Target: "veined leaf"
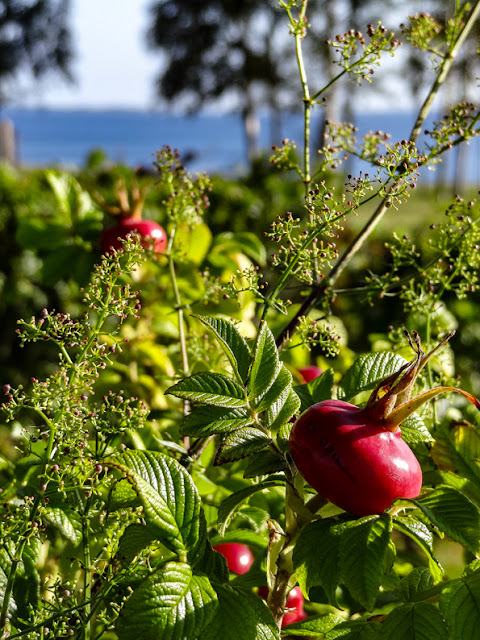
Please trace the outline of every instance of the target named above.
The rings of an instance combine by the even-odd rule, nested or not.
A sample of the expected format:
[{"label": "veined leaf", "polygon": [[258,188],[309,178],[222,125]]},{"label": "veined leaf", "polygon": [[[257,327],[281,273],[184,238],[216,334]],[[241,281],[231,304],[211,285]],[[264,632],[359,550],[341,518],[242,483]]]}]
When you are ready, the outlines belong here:
[{"label": "veined leaf", "polygon": [[371,622],[361,619],[356,620],[350,620],[339,624],[326,634],[324,640],[382,640],[381,632],[382,628],[381,624],[375,622]]},{"label": "veined leaf", "polygon": [[279,634],[272,614],[264,602],[251,591],[238,589],[227,585],[217,587],[218,607],[214,618],[197,640],[240,640],[279,640]]},{"label": "veined leaf", "polygon": [[444,620],[439,610],[433,604],[426,602],[419,602],[405,604],[393,610],[384,621],[382,625],[382,639],[389,640],[449,640],[449,634]]},{"label": "veined leaf", "polygon": [[269,436],[259,429],[251,427],[245,427],[236,430],[226,435],[219,448],[216,454],[214,464],[219,465],[241,459],[249,455],[265,448],[271,440]]},{"label": "veined leaf", "polygon": [[117,458],[107,461],[108,465],[115,467],[125,474],[127,479],[137,493],[142,502],[146,522],[151,532],[169,549],[182,556],[193,549],[201,538],[201,509],[199,495],[189,474],[176,460],[160,453],[137,450],[138,451],[127,451]]},{"label": "veined leaf", "polygon": [[345,584],[354,598],[360,602],[366,609],[371,611],[374,607],[383,575],[385,559],[389,547],[392,522],[388,513],[380,516],[369,516],[357,520],[356,526],[348,528],[342,536],[340,554],[340,574],[341,582]]},{"label": "veined leaf", "polygon": [[450,581],[443,591],[440,600],[440,608],[446,620],[451,636],[452,640],[477,640],[480,627],[480,569],[473,573],[466,575],[459,579]]},{"label": "veined leaf", "polygon": [[263,482],[243,488],[227,497],[222,503],[218,511],[218,529],[220,534],[224,535],[226,529],[233,517],[239,505],[248,499],[253,494],[273,487],[284,486],[285,482],[282,480],[268,480]]},{"label": "veined leaf", "polygon": [[116,556],[123,565],[129,565],[138,553],[139,553],[150,544],[156,540],[155,535],[151,532],[147,526],[139,523],[133,523],[127,526],[120,539]]},{"label": "veined leaf", "polygon": [[311,395],[314,404],[326,400],[331,399],[333,394],[334,378],[334,373],[332,369],[327,369],[319,376],[310,381],[307,385]]},{"label": "veined leaf", "polygon": [[285,365],[281,364],[277,375],[272,385],[263,398],[257,407],[257,411],[260,412],[268,409],[272,410],[272,405],[278,406],[280,409],[289,395],[292,383],[292,375]]},{"label": "veined leaf", "polygon": [[359,356],[345,374],[339,387],[338,398],[348,401],[362,391],[372,390],[382,380],[396,371],[407,362],[403,357],[390,351],[385,352],[371,353]]},{"label": "veined leaf", "polygon": [[82,536],[82,529],[80,519],[77,513],[68,507],[47,507],[43,516],[44,520],[54,526],[61,534],[65,538],[75,545],[81,544]]},{"label": "veined leaf", "polygon": [[413,413],[402,422],[401,427],[402,439],[410,445],[425,442],[433,442],[434,440],[423,420],[422,420],[418,414]]},{"label": "veined leaf", "polygon": [[253,418],[249,416],[245,410],[239,409],[227,409],[223,407],[200,406],[193,409],[191,413],[185,418],[180,428],[181,434],[198,437],[202,437],[208,435],[225,433],[253,424]]},{"label": "veined leaf", "polygon": [[280,368],[280,362],[274,336],[264,321],[260,329],[256,344],[253,362],[250,370],[248,391],[251,404],[256,408],[273,383],[277,376]]},{"label": "veined leaf", "polygon": [[271,407],[266,413],[265,422],[269,429],[273,431],[280,429],[280,427],[289,421],[300,409],[300,399],[293,389],[291,388],[288,396],[280,407],[276,404]]},{"label": "veined leaf", "polygon": [[251,478],[278,472],[284,471],[288,469],[288,465],[284,457],[278,453],[270,449],[261,451],[251,457],[244,471],[244,478]]},{"label": "veined leaf", "polygon": [[339,615],[331,613],[327,614],[309,616],[305,619],[286,626],[281,632],[297,637],[317,637],[333,629],[342,619]]},{"label": "veined leaf", "polygon": [[354,521],[339,522],[329,519],[324,519],[310,523],[302,529],[293,551],[293,563],[296,576],[302,591],[308,597],[310,589],[315,586],[322,586],[330,604],[337,606],[335,593],[339,580],[339,563],[341,538],[345,531],[354,525]]},{"label": "veined leaf", "polygon": [[444,486],[436,489],[430,493],[413,501],[430,520],[434,524],[451,538],[461,543],[476,555],[480,549],[480,512],[478,507],[466,496],[451,487]]},{"label": "veined leaf", "polygon": [[433,554],[433,536],[428,526],[416,518],[411,516],[399,516],[393,518],[393,525],[395,529],[405,534],[417,543],[427,556],[429,564],[429,568],[435,583],[441,581],[443,577],[443,568]]},{"label": "veined leaf", "polygon": [[405,602],[412,601],[418,594],[431,588],[434,586],[434,582],[433,577],[429,570],[425,567],[415,567],[406,577],[401,580],[399,589]]},{"label": "veined leaf", "polygon": [[250,350],[246,341],[240,333],[234,323],[219,317],[205,316],[195,316],[202,322],[210,328],[221,342],[233,367],[238,373],[243,382],[247,380],[250,363]]},{"label": "veined leaf", "polygon": [[214,618],[218,604],[216,594],[206,576],[193,574],[191,566],[183,563],[169,562],[157,572],[146,579],[134,592],[122,609],[116,624],[116,630],[120,640],[169,640],[198,637],[202,631]]},{"label": "veined leaf", "polygon": [[246,407],[247,403],[244,389],[232,379],[222,374],[216,373],[201,372],[186,378],[166,390],[164,394],[169,394],[198,403],[222,407]]}]

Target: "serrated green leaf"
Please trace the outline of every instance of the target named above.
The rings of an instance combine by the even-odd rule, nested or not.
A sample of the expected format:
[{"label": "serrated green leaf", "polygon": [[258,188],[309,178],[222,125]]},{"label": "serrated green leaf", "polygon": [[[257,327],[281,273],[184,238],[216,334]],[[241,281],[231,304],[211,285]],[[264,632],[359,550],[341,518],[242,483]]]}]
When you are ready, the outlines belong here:
[{"label": "serrated green leaf", "polygon": [[222,374],[206,372],[201,372],[184,379],[171,387],[165,391],[165,395],[170,394],[180,398],[203,404],[221,407],[247,407],[247,402],[244,389],[232,379]]},{"label": "serrated green leaf", "polygon": [[389,640],[449,640],[449,634],[444,620],[439,610],[433,604],[425,602],[405,604],[393,610],[384,621],[382,625],[382,639]]},{"label": "serrated green leaf", "polygon": [[393,525],[395,529],[405,534],[417,543],[427,556],[429,564],[429,568],[435,583],[441,581],[443,577],[443,569],[433,553],[433,536],[428,526],[413,516],[401,516],[393,518]]},{"label": "serrated green leaf", "polygon": [[317,637],[322,634],[324,634],[336,626],[342,619],[339,615],[331,613],[324,615],[316,615],[310,616],[303,620],[286,626],[282,630],[282,635],[286,634],[298,637]]},{"label": "serrated green leaf", "polygon": [[279,634],[272,614],[264,602],[256,595],[251,592],[229,586],[217,586],[218,606],[214,620],[209,625],[200,636],[198,640],[238,640],[279,640]]},{"label": "serrated green leaf", "polygon": [[373,389],[382,380],[396,371],[407,362],[403,357],[390,351],[385,352],[371,353],[359,356],[345,374],[339,386],[339,390],[338,397],[343,400],[350,400],[360,392]]},{"label": "serrated green leaf", "polygon": [[244,472],[244,478],[251,478],[278,472],[286,471],[288,469],[288,465],[284,457],[269,448],[252,456],[247,465]]},{"label": "serrated green leaf", "polygon": [[342,536],[340,552],[340,575],[341,581],[348,589],[354,598],[370,611],[374,608],[375,603],[384,572],[385,559],[389,545],[392,523],[390,516],[384,513],[380,516],[369,516],[357,520],[356,526],[348,528]]},{"label": "serrated green leaf", "polygon": [[79,516],[75,511],[67,507],[57,508],[59,507],[47,507],[43,516],[44,520],[56,528],[61,534],[65,538],[71,542],[76,546],[82,541],[82,528]]},{"label": "serrated green leaf", "polygon": [[200,406],[193,409],[191,413],[185,418],[180,428],[181,434],[197,437],[201,437],[213,434],[227,433],[239,428],[251,425],[254,419],[241,409],[227,409],[223,407]]},{"label": "serrated green leaf", "polygon": [[16,607],[16,618],[24,621],[29,619],[33,610],[37,609],[39,601],[41,580],[38,568],[40,555],[42,544],[38,538],[31,538],[25,547],[22,557],[22,561],[18,567],[13,587],[13,596]]},{"label": "serrated green leaf", "polygon": [[452,640],[477,640],[480,627],[480,570],[474,573],[456,580],[449,582],[443,591],[440,600],[440,608],[446,620]]},{"label": "serrated green leaf", "polygon": [[222,535],[218,534],[212,537],[210,541],[212,546],[229,542],[236,542],[245,544],[255,549],[264,550],[266,549],[268,543],[268,539],[265,534],[259,533],[251,529],[238,528],[226,532]]},{"label": "serrated green leaf", "polygon": [[183,563],[170,562],[148,578],[137,588],[121,610],[115,627],[120,640],[175,640],[185,638],[197,638],[203,630],[214,618],[218,604],[216,594],[206,576],[193,574],[191,566]]},{"label": "serrated green leaf", "polygon": [[434,441],[434,439],[430,433],[425,423],[419,415],[415,413],[413,413],[401,423],[401,429],[402,439],[409,445]]},{"label": "serrated green leaf", "polygon": [[230,575],[227,563],[225,557],[220,553],[213,549],[211,543],[207,542],[204,553],[196,566],[196,570],[207,575],[211,581],[221,584],[228,583]]},{"label": "serrated green leaf", "polygon": [[307,384],[312,400],[312,405],[332,398],[334,382],[334,373],[332,369],[326,369],[323,373],[312,380]]},{"label": "serrated green leaf", "polygon": [[141,506],[141,501],[137,493],[126,479],[122,479],[115,483],[110,492],[107,504],[108,510],[110,511]]},{"label": "serrated green leaf", "polygon": [[145,525],[137,523],[132,523],[125,529],[120,539],[116,556],[122,565],[129,565],[135,557],[140,552],[154,541],[156,540],[155,535]]},{"label": "serrated green leaf", "polygon": [[128,451],[107,463],[123,472],[142,502],[145,520],[151,532],[169,549],[182,556],[193,549],[201,538],[201,528],[202,524],[200,500],[197,490],[188,472],[176,460],[161,453],[145,451]]},{"label": "serrated green leaf", "polygon": [[478,507],[466,496],[451,487],[445,486],[436,489],[428,494],[413,501],[430,520],[437,527],[454,540],[458,541],[475,554],[480,550],[480,512]]},{"label": "serrated green leaf", "polygon": [[224,534],[227,527],[233,518],[238,507],[251,496],[256,493],[273,487],[284,486],[285,482],[281,480],[268,480],[263,482],[244,488],[228,496],[222,503],[218,511],[218,520],[217,524],[219,532],[222,536]]},{"label": "serrated green leaf", "polygon": [[364,620],[350,620],[339,624],[325,635],[325,640],[380,640],[382,627],[379,623],[371,622]]},{"label": "serrated green leaf", "polygon": [[267,446],[271,442],[271,438],[261,430],[251,427],[246,427],[236,430],[226,435],[221,444],[216,454],[214,464],[218,466],[227,462],[232,462],[246,457],[251,454],[261,450]]},{"label": "serrated green leaf", "polygon": [[409,602],[422,592],[429,589],[434,586],[434,582],[433,577],[429,570],[425,567],[415,567],[400,583],[399,590],[405,602]]},{"label": "serrated green leaf", "polygon": [[292,387],[287,398],[279,408],[275,406],[266,411],[265,422],[270,430],[275,431],[290,420],[293,416],[299,412],[300,406],[300,399]]},{"label": "serrated green leaf", "polygon": [[313,521],[303,528],[293,550],[293,564],[298,582],[303,593],[309,596],[310,589],[315,586],[321,586],[324,590],[330,605],[337,606],[336,591],[339,580],[339,558],[341,537],[349,527],[354,526],[352,521],[341,523],[328,519]]},{"label": "serrated green leaf", "polygon": [[232,365],[244,382],[247,380],[250,363],[250,350],[246,341],[240,333],[234,323],[219,317],[207,316],[195,316],[202,322],[210,328],[221,342],[224,347]]},{"label": "serrated green leaf", "polygon": [[281,363],[279,371],[272,385],[263,398],[257,408],[258,413],[267,409],[273,410],[272,404],[278,407],[277,413],[289,395],[292,383],[292,375],[285,365]]},{"label": "serrated green leaf", "polygon": [[261,327],[258,335],[252,364],[249,375],[248,393],[250,401],[253,407],[257,407],[262,399],[273,383],[277,376],[281,365],[279,359],[275,339],[267,324],[264,322]]}]

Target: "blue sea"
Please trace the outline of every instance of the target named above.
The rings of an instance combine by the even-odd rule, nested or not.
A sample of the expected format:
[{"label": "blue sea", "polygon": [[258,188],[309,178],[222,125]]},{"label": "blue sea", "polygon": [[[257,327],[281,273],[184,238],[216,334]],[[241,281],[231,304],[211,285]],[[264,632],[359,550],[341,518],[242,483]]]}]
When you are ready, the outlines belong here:
[{"label": "blue sea", "polygon": [[[188,170],[194,172],[237,174],[246,168],[246,148],[241,118],[234,114],[211,115],[205,114],[190,116],[153,112],[118,110],[58,110],[5,108],[0,115],[13,121],[16,130],[19,162],[26,165],[57,166],[71,168],[84,165],[88,154],[95,149],[103,149],[113,162],[120,164],[151,166],[157,149],[167,145],[177,148],[185,159]],[[356,118],[360,136],[370,130],[390,132],[394,141],[408,138],[414,121],[414,114],[406,112],[394,113],[360,113]],[[267,117],[261,117],[259,147],[268,151],[273,143],[280,144],[283,137],[298,141],[299,148],[303,139],[303,120],[301,114],[284,115],[280,130],[273,138]],[[480,182],[480,141],[474,139],[461,157],[460,177],[462,182],[475,183]],[[439,166],[435,172],[428,172],[425,177],[432,180],[453,181],[455,177],[456,155],[459,149],[453,149],[444,164]],[[317,131],[320,124],[318,117],[313,120],[312,134]],[[361,167],[357,163],[347,168],[355,174]]]}]

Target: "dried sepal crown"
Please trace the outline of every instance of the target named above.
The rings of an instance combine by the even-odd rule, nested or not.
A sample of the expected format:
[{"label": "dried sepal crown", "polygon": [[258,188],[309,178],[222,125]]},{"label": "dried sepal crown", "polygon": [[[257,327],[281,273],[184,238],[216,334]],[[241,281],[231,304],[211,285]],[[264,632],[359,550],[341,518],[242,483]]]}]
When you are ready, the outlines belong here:
[{"label": "dried sepal crown", "polygon": [[473,395],[461,389],[449,386],[440,386],[425,392],[416,397],[412,397],[415,383],[419,374],[433,355],[441,349],[454,335],[455,331],[451,332],[441,340],[439,344],[427,353],[423,351],[418,333],[414,331],[412,336],[405,331],[409,343],[416,356],[409,362],[400,367],[397,371],[380,382],[375,388],[368,399],[365,409],[377,418],[382,421],[385,427],[392,431],[398,428],[405,419],[420,408],[426,402],[444,392],[453,392],[460,393],[480,411],[480,403]]}]

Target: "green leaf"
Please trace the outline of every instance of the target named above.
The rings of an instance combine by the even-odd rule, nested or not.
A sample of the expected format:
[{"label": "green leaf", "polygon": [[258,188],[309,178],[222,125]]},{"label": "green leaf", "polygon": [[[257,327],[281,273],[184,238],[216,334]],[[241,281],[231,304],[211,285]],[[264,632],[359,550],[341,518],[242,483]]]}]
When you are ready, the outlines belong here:
[{"label": "green leaf", "polygon": [[301,621],[285,626],[282,630],[282,635],[285,634],[292,635],[298,637],[316,637],[329,631],[343,619],[337,614],[330,613],[325,615],[313,615]]},{"label": "green leaf", "polygon": [[434,586],[434,581],[431,572],[425,567],[415,567],[405,578],[401,580],[399,589],[403,599],[406,602],[412,601],[418,594],[431,588]]},{"label": "green leaf", "polygon": [[115,627],[120,640],[167,640],[197,638],[205,627],[213,620],[218,605],[216,594],[206,576],[193,574],[192,569],[189,564],[169,562],[157,572],[149,577],[137,588],[121,610]]},{"label": "green leaf", "polygon": [[[288,397],[292,384],[292,375],[283,363],[282,363],[274,382],[261,401],[257,408],[258,413],[267,409],[275,415],[275,411],[278,412]],[[275,410],[274,406],[278,408]]]},{"label": "green leaf", "polygon": [[435,583],[441,581],[443,577],[443,569],[433,553],[433,536],[428,526],[413,516],[401,516],[393,518],[393,525],[395,529],[405,534],[417,543],[427,556],[429,564],[429,568]]},{"label": "green leaf", "polygon": [[371,611],[374,607],[384,572],[385,558],[389,547],[392,522],[388,513],[380,516],[367,516],[356,521],[356,526],[348,528],[342,537],[340,554],[340,572],[341,580],[349,590],[353,597],[367,609]]},{"label": "green leaf", "polygon": [[393,610],[384,621],[382,625],[382,640],[449,640],[449,634],[444,620],[437,607],[430,603],[423,602],[405,604]]},{"label": "green leaf", "polygon": [[249,640],[279,640],[279,634],[272,614],[264,602],[256,595],[250,591],[246,591],[230,586],[217,586],[218,606],[215,617],[211,623],[200,636],[198,640]]},{"label": "green leaf", "polygon": [[232,379],[222,374],[214,373],[201,372],[188,377],[174,385],[165,391],[165,395],[169,394],[198,403],[222,407],[247,407],[247,402],[244,390],[241,386]]},{"label": "green leaf", "polygon": [[41,579],[38,568],[42,543],[37,537],[29,540],[24,550],[22,557],[22,561],[18,567],[13,587],[13,596],[16,607],[16,617],[27,621],[31,616],[32,610],[36,610],[38,606],[40,594]]},{"label": "green leaf", "polygon": [[120,509],[124,509],[141,506],[141,501],[136,491],[132,487],[129,481],[125,479],[122,479],[115,483],[111,490],[108,498],[107,507],[109,511],[114,511]]},{"label": "green leaf", "polygon": [[480,550],[480,512],[478,507],[466,496],[451,487],[445,486],[436,489],[428,494],[413,501],[430,520],[434,524],[443,532],[454,540],[458,541],[475,554]]},{"label": "green leaf", "polygon": [[296,576],[302,591],[308,597],[310,589],[315,586],[323,587],[329,603],[337,607],[336,592],[339,580],[339,561],[341,537],[349,527],[355,526],[353,521],[338,523],[334,520],[325,519],[312,522],[303,528],[293,550],[293,564]]},{"label": "green leaf", "polygon": [[213,581],[221,584],[228,583],[230,575],[227,563],[225,557],[220,553],[213,549],[211,543],[207,542],[204,553],[200,559],[196,566],[196,570],[205,574]]},{"label": "green leaf", "polygon": [[153,542],[156,540],[155,535],[151,532],[147,526],[137,523],[132,523],[125,529],[120,539],[116,556],[122,565],[129,565],[135,557],[139,553]]},{"label": "green leaf", "polygon": [[16,235],[16,239],[21,246],[27,249],[37,250],[46,249],[56,249],[64,246],[68,238],[68,227],[63,225],[45,221],[40,219],[29,216],[20,218]]},{"label": "green leaf", "polygon": [[319,376],[310,381],[307,385],[309,391],[313,402],[312,405],[325,400],[331,399],[333,394],[334,378],[334,373],[332,369],[327,369]]},{"label": "green leaf", "polygon": [[218,534],[211,538],[210,543],[214,546],[229,542],[238,542],[263,551],[266,549],[268,542],[268,538],[262,533],[258,533],[251,529],[237,528],[239,529],[233,529],[226,532],[222,535]]},{"label": "green leaf", "polygon": [[213,434],[227,433],[234,430],[251,425],[254,419],[241,409],[234,409],[228,410],[222,407],[200,406],[193,409],[191,413],[185,418],[180,428],[181,434],[197,437],[201,437]]},{"label": "green leaf", "polygon": [[345,374],[340,384],[339,388],[338,397],[343,400],[350,400],[359,393],[363,391],[371,390],[382,380],[396,371],[407,362],[403,357],[390,351],[385,352],[371,353],[359,356]]},{"label": "green leaf", "polygon": [[236,430],[226,435],[221,444],[216,454],[214,464],[219,465],[241,459],[264,448],[271,442],[271,438],[261,430],[251,427],[246,427]]},{"label": "green leaf", "polygon": [[202,322],[210,328],[221,342],[233,367],[238,373],[241,379],[246,383],[250,362],[250,350],[246,341],[240,333],[234,323],[219,317],[203,316],[195,316]]},{"label": "green leaf", "polygon": [[264,322],[261,327],[257,339],[253,362],[250,370],[249,385],[248,391],[250,400],[253,407],[257,407],[262,399],[273,383],[277,376],[281,365],[279,359],[275,339],[267,324]]},{"label": "green leaf", "polygon": [[224,535],[225,531],[235,514],[237,508],[251,496],[257,492],[266,490],[273,487],[284,486],[285,482],[284,480],[268,480],[263,482],[243,488],[227,497],[222,503],[218,511],[218,522],[217,524],[220,535]]},{"label": "green leaf", "polygon": [[361,619],[343,622],[327,633],[324,640],[379,640],[382,638],[381,633],[382,626],[378,623],[370,622]]},{"label": "green leaf", "polygon": [[107,464],[116,468],[123,472],[142,502],[145,520],[151,532],[170,550],[182,556],[193,549],[201,538],[201,512],[200,499],[194,483],[185,468],[172,458],[158,452],[140,451],[127,451],[113,460],[108,460]]},{"label": "green leaf", "polygon": [[238,232],[234,233],[229,231],[225,231],[215,236],[214,242],[216,250],[221,249],[224,251],[228,250],[237,254],[240,251],[262,266],[266,263],[266,249],[262,241],[258,238],[256,234],[249,232]]},{"label": "green leaf", "polygon": [[439,604],[448,626],[452,640],[478,640],[480,625],[480,570],[459,579],[450,581],[444,589]]},{"label": "green leaf", "polygon": [[299,412],[300,406],[300,400],[298,396],[292,388],[290,391],[288,396],[284,403],[279,408],[276,404],[266,412],[265,421],[271,431],[275,431],[290,420],[293,416]]},{"label": "green leaf", "polygon": [[402,438],[406,443],[410,445],[427,442],[433,442],[434,438],[432,436],[423,420],[415,413],[413,413],[401,423],[401,432]]},{"label": "green leaf", "polygon": [[75,511],[67,507],[47,507],[44,512],[43,516],[44,520],[56,528],[61,534],[65,538],[71,542],[76,546],[82,541],[82,528],[79,516]]},{"label": "green leaf", "polygon": [[286,471],[288,469],[288,465],[284,457],[275,451],[268,449],[255,454],[251,457],[247,465],[243,474],[244,478],[251,478],[278,472]]}]

